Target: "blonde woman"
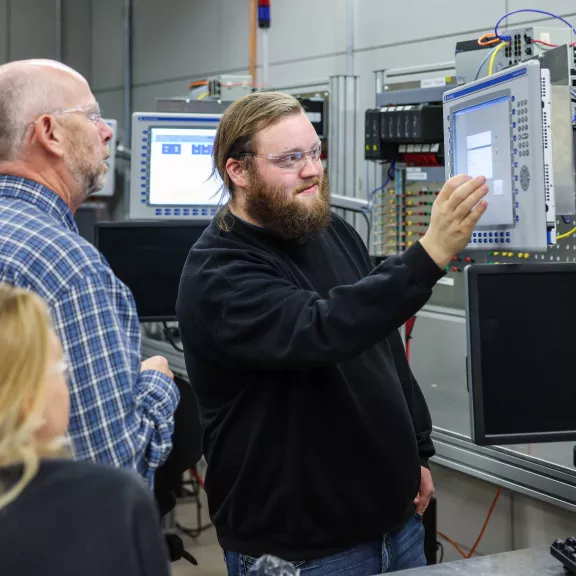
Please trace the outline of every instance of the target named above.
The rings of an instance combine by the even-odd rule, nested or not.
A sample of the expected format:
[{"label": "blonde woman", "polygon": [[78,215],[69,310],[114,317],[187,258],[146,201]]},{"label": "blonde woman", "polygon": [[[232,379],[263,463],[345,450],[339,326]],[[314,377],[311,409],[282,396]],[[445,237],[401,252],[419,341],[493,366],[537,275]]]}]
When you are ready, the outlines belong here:
[{"label": "blonde woman", "polygon": [[128,471],[72,460],[65,439],[69,415],[69,400],[66,376],[68,368],[61,345],[52,328],[47,308],[39,297],[31,292],[0,284],[0,573],[4,576],[51,574],[62,576],[92,575],[119,576],[168,576],[169,565],[152,496],[140,478]]}]

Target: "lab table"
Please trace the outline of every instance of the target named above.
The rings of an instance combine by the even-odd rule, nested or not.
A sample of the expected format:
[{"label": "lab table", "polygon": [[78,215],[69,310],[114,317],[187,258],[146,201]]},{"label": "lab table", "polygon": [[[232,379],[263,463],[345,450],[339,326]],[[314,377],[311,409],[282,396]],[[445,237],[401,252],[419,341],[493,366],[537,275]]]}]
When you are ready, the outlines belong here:
[{"label": "lab table", "polygon": [[444,563],[400,572],[403,576],[565,576],[563,565],[550,554],[548,545],[528,549],[491,555],[475,557],[471,559]]}]

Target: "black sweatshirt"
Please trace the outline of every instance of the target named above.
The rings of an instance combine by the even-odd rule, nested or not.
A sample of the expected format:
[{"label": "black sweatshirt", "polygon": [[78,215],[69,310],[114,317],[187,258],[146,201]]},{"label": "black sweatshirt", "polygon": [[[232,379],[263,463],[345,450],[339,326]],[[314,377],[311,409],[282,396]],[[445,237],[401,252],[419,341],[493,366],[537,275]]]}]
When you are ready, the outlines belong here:
[{"label": "black sweatshirt", "polygon": [[[130,472],[90,463],[61,460],[46,460],[41,463],[38,473],[17,499],[0,511],[0,575],[5,576],[166,576],[170,574],[169,562],[154,501],[148,489],[140,479]],[[11,486],[21,473],[20,468],[0,468],[0,481],[5,486]]]},{"label": "black sweatshirt", "polygon": [[188,374],[199,401],[204,453],[208,463],[206,486],[212,519],[222,548],[256,557],[268,552],[289,560],[305,560],[334,554],[400,527],[414,512],[413,500],[419,489],[420,469],[435,452],[430,438],[431,422],[426,403],[409,367],[398,329],[427,302],[433,286],[443,273],[418,242],[400,256],[391,256],[374,269],[362,240],[350,225],[334,214],[332,224],[316,238],[304,243],[289,241],[236,219],[231,232],[222,232],[214,220],[190,252],[181,280],[177,308]]}]

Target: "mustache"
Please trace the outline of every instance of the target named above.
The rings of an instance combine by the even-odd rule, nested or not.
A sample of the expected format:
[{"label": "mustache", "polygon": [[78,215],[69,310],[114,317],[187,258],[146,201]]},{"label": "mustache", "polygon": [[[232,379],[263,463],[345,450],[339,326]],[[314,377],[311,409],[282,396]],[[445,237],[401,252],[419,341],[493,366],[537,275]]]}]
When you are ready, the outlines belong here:
[{"label": "mustache", "polygon": [[320,186],[320,178],[316,177],[305,183],[303,184],[297,188],[294,192],[295,195],[309,188],[314,185]]}]

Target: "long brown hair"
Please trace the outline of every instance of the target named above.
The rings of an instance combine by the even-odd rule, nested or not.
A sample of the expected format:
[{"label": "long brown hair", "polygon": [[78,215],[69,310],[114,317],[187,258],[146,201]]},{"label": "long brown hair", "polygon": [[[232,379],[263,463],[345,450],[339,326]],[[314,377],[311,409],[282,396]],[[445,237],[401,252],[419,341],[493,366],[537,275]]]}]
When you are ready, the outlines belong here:
[{"label": "long brown hair", "polygon": [[[240,157],[244,154],[254,153],[253,147],[254,137],[259,131],[285,117],[302,112],[303,108],[299,101],[291,95],[279,92],[256,92],[245,96],[232,104],[224,113],[217,130],[213,148],[214,170],[218,172],[224,184],[223,193],[223,198],[228,194],[234,200],[234,184],[226,171],[226,165],[228,158]],[[226,229],[225,220],[230,211],[226,203],[220,211],[218,216],[221,228]],[[246,155],[245,162],[249,164],[251,157]]]}]

